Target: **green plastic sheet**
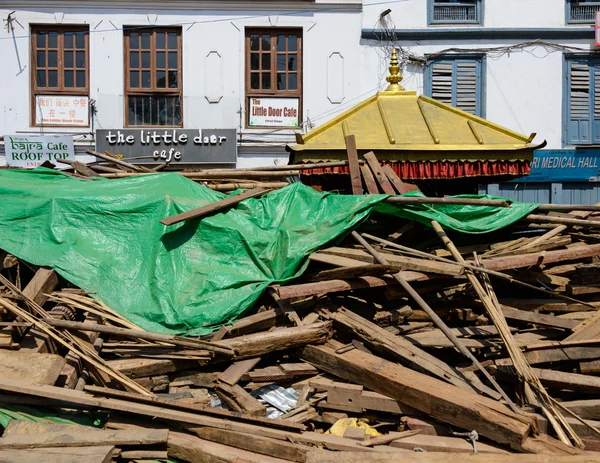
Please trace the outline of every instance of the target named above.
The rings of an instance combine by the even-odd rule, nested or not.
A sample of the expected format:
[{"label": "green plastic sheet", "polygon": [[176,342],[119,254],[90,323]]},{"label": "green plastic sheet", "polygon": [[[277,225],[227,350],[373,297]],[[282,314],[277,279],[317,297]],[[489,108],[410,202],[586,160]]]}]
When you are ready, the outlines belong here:
[{"label": "green plastic sheet", "polygon": [[[430,205],[426,204],[397,206],[387,203],[381,203],[376,206],[375,211],[419,222],[429,226],[432,219],[446,227],[462,233],[479,234],[492,232],[503,228],[526,216],[535,210],[540,204],[513,202],[510,208],[486,206],[440,204]],[[507,200],[505,198],[489,195],[456,195],[451,198]],[[425,196],[416,190],[401,196],[414,197]]]},{"label": "green plastic sheet", "polygon": [[63,277],[86,291],[95,292],[98,298],[122,315],[146,330],[162,333],[186,335],[205,334],[240,317],[256,300],[268,285],[275,282],[283,284],[300,275],[306,267],[308,254],[341,239],[364,221],[378,204],[382,211],[422,221],[430,217],[453,229],[474,232],[491,231],[520,219],[536,206],[486,208],[483,213],[470,207],[443,206],[394,207],[381,204],[386,195],[353,196],[320,193],[298,182],[258,198],[245,200],[236,207],[200,220],[191,220],[169,227],[159,224],[160,219],[223,199],[226,195],[216,192],[176,174],[147,175],[115,180],[80,180],[49,169],[39,168],[31,171],[0,170],[0,248],[33,264],[52,267]]}]

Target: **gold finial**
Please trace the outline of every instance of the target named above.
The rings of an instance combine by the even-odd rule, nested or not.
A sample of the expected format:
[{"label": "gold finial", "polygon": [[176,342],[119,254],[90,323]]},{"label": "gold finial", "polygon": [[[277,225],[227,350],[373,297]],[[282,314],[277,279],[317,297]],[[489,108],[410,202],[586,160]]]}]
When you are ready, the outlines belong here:
[{"label": "gold finial", "polygon": [[402,91],[405,89],[398,84],[403,80],[403,77],[399,75],[400,68],[398,60],[397,55],[396,49],[393,49],[391,57],[389,69],[390,75],[385,80],[391,84],[387,87],[386,91]]}]

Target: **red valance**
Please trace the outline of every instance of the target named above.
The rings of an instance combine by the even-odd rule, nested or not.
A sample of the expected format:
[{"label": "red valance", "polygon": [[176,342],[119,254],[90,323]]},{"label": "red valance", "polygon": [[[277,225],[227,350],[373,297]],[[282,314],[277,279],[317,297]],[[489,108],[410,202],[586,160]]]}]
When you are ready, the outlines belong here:
[{"label": "red valance", "polygon": [[[400,161],[392,162],[381,162],[390,166],[402,180],[436,179],[452,179],[468,177],[493,176],[519,176],[528,175],[530,171],[530,165],[529,161],[518,160],[514,161],[434,161],[404,162]],[[307,175],[329,173],[335,173],[348,174],[349,172],[347,165],[342,167],[326,168],[316,168],[306,171],[302,171],[302,174]]]}]

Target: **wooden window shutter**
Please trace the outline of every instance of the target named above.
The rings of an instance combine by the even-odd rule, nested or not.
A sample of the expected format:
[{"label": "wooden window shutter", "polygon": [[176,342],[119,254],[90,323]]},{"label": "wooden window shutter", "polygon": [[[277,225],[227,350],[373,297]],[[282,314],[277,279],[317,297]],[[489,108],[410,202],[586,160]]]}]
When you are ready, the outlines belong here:
[{"label": "wooden window shutter", "polygon": [[591,92],[591,81],[590,77],[592,68],[586,63],[573,62],[569,64],[568,109],[568,115],[567,140],[568,144],[589,144],[591,128],[590,126]]},{"label": "wooden window shutter", "polygon": [[453,77],[454,63],[451,61],[439,61],[433,63],[431,66],[431,97],[441,102],[453,105]]},{"label": "wooden window shutter", "polygon": [[456,72],[455,85],[454,106],[473,115],[480,115],[478,94],[479,84],[479,62],[474,60],[460,60],[455,62]]}]

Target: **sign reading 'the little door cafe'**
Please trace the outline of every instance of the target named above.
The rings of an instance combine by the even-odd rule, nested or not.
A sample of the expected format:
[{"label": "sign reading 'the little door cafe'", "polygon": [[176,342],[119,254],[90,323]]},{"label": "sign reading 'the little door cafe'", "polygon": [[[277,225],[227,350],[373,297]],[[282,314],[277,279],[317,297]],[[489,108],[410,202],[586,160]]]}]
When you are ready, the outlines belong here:
[{"label": "sign reading 'the little door cafe'", "polygon": [[236,129],[127,129],[104,129],[96,131],[96,151],[103,152],[109,150],[114,154],[122,155],[123,159],[135,159],[136,164],[152,163],[169,164],[192,164],[197,163],[210,164],[235,163],[237,159]]},{"label": "sign reading 'the little door cafe'", "polygon": [[285,127],[296,128],[299,124],[299,98],[249,98],[249,126],[254,127]]}]

